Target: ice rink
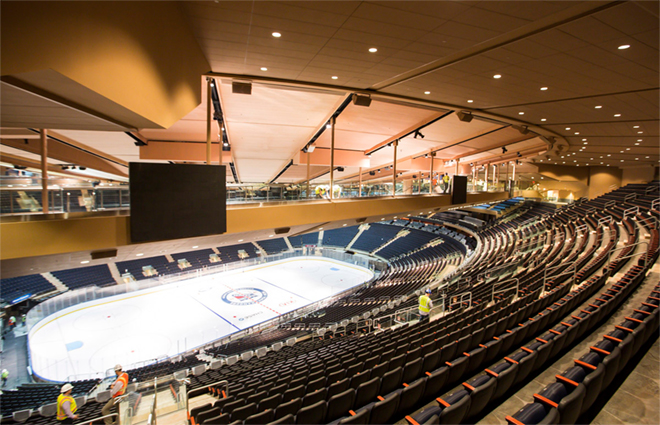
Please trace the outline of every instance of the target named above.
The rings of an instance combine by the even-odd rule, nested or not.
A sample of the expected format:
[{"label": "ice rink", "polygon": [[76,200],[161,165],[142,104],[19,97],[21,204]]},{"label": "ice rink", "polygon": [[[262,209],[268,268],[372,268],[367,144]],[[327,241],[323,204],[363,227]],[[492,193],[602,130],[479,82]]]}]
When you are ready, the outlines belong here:
[{"label": "ice rink", "polygon": [[154,359],[173,356],[336,294],[371,279],[374,273],[364,268],[326,258],[314,257],[298,257],[237,270],[200,277],[145,290],[123,294],[77,305],[60,311],[42,320],[30,330],[28,343],[33,373],[48,380],[63,381],[89,378],[105,371],[118,363],[126,366]]}]

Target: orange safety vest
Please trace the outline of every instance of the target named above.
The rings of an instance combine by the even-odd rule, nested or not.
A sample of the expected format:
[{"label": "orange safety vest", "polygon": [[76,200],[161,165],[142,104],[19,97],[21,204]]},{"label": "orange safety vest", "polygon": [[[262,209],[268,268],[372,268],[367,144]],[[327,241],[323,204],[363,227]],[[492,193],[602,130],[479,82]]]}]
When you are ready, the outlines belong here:
[{"label": "orange safety vest", "polygon": [[62,407],[64,402],[69,401],[70,403],[70,407],[71,413],[75,414],[77,408],[76,403],[74,398],[70,396],[66,396],[63,394],[59,394],[57,402],[57,413],[56,420],[61,421],[66,420],[67,416]]},{"label": "orange safety vest", "polygon": [[114,387],[114,384],[119,380],[122,384],[122,388],[112,397],[114,398],[122,395],[125,393],[129,378],[127,374],[128,373],[122,372],[112,386]]}]

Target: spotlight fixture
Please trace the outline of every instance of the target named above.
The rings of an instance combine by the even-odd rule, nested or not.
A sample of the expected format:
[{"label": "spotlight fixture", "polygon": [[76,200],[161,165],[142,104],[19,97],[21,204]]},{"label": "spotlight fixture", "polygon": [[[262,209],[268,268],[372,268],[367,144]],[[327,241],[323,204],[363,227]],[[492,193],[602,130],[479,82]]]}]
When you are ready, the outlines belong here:
[{"label": "spotlight fixture", "polygon": [[335,169],[339,172],[343,172],[344,171],[344,167],[338,167]]},{"label": "spotlight fixture", "polygon": [[505,148],[507,147],[502,147],[502,154],[505,154],[509,151]]},{"label": "spotlight fixture", "polygon": [[423,139],[425,137],[419,130],[415,130],[414,135],[415,140],[417,137],[418,139],[418,136]]},{"label": "spotlight fixture", "polygon": [[86,170],[86,167],[84,166],[79,166],[78,169],[81,170]]},{"label": "spotlight fixture", "polygon": [[520,152],[517,152],[517,156],[519,157],[523,157],[522,156]]},{"label": "spotlight fixture", "polygon": [[369,174],[371,176],[375,176],[376,174],[376,172],[374,171],[370,171]]}]

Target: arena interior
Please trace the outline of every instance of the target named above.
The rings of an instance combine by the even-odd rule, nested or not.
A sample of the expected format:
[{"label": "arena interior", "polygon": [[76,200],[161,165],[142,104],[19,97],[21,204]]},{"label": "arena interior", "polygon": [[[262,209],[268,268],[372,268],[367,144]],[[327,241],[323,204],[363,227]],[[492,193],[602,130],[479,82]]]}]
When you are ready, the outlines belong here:
[{"label": "arena interior", "polygon": [[[660,284],[659,1],[439,1],[346,1],[0,2],[2,57],[0,127],[0,304],[2,308],[0,424],[55,424],[63,419],[57,400],[65,383],[73,384],[76,424],[545,424],[660,424]],[[116,363],[129,375],[123,394],[112,397]],[[420,318],[420,297],[431,290],[428,318]],[[108,400],[115,402],[110,414],[101,413]]]}]

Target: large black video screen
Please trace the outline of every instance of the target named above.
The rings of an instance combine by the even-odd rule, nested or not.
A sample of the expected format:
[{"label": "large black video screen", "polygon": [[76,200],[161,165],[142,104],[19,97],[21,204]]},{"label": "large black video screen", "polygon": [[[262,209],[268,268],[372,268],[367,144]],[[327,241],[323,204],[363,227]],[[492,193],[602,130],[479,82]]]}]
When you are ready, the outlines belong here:
[{"label": "large black video screen", "polygon": [[453,179],[452,198],[452,204],[462,204],[467,202],[467,176],[454,175]]},{"label": "large black video screen", "polygon": [[218,165],[169,164],[146,163],[129,163],[130,211],[130,234],[132,243],[158,241],[220,234],[226,232],[226,166]]}]

